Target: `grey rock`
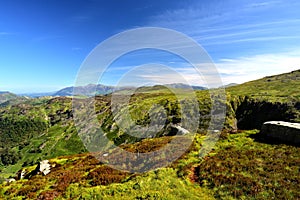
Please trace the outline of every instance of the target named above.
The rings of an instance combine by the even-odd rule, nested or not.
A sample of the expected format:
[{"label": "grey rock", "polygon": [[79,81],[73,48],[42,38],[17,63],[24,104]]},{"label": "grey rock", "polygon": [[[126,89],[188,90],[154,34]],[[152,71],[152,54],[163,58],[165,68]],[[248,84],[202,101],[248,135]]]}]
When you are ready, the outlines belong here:
[{"label": "grey rock", "polygon": [[41,161],[37,167],[38,171],[42,173],[44,175],[46,175],[50,173],[50,167],[51,167],[49,163],[49,160],[45,160]]},{"label": "grey rock", "polygon": [[281,121],[268,121],[270,122],[265,122],[262,126],[260,134],[268,138],[275,139],[282,142],[286,143],[290,143],[299,145],[300,143],[300,123],[293,123]]},{"label": "grey rock", "polygon": [[55,165],[50,166],[49,160],[44,160],[40,162],[39,162],[37,166],[33,171],[29,172],[23,169],[24,170],[19,170],[19,172],[17,174],[17,178],[18,180],[25,179],[29,179],[39,174],[43,174],[45,176],[51,172],[51,167],[55,167]]},{"label": "grey rock", "polygon": [[4,180],[8,183],[11,183],[16,181],[16,179],[12,178],[11,178]]},{"label": "grey rock", "polygon": [[171,125],[171,127],[176,128],[178,130],[178,134],[181,135],[185,135],[191,132],[188,131],[188,130],[178,125]]}]

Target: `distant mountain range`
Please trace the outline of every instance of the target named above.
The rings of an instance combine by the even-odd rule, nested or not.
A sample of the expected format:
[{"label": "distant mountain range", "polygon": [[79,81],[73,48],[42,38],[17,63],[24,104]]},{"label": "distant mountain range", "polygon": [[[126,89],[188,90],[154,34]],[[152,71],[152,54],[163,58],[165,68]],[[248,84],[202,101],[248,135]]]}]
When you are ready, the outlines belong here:
[{"label": "distant mountain range", "polygon": [[[110,86],[99,84],[89,84],[85,86],[79,86],[75,87],[73,86],[64,88],[58,91],[53,92],[37,93],[33,93],[19,94],[22,96],[28,96],[33,98],[47,96],[73,96],[74,94],[80,96],[86,96],[103,95],[111,93],[115,91],[126,90],[130,90],[135,88],[133,87],[120,87]],[[191,86],[186,84],[180,83],[175,83],[171,84],[167,84],[163,86],[174,88],[183,89],[191,88],[195,90],[204,90],[208,89],[206,87],[198,86]]]},{"label": "distant mountain range", "polygon": [[[0,91],[0,104],[1,104],[5,103],[3,102],[20,100],[22,98],[23,100],[27,98],[23,98],[25,97],[34,98],[52,96],[62,96],[60,97],[73,96],[75,92],[76,96],[86,96],[103,95],[111,93],[115,91],[125,90],[129,90],[136,89],[133,87],[118,87],[99,84],[89,84],[85,86],[79,86],[75,87],[73,86],[64,88],[60,90],[52,92],[30,93],[14,94],[10,92],[6,91]],[[159,86],[159,87],[163,87],[163,86],[172,88],[181,89],[186,89],[191,88],[194,90],[207,90],[208,88],[201,86],[191,86],[187,84],[179,83],[174,83],[172,84],[158,85],[153,88],[151,87],[144,87],[151,90],[151,88],[154,89]],[[238,84],[232,83],[230,84],[222,86],[226,88],[237,85]]]},{"label": "distant mountain range", "polygon": [[97,85],[93,84],[88,84],[90,85],[83,86],[73,87],[75,86],[64,88],[56,92],[55,92],[53,96],[73,96],[73,92],[74,93],[77,95],[90,96],[107,94],[113,92],[115,88],[114,86],[108,86],[100,84]]},{"label": "distant mountain range", "polygon": [[[32,93],[25,93],[19,94],[17,95],[7,91],[0,91],[0,104],[1,104],[9,100],[16,99],[22,97],[27,97],[34,98],[50,96],[59,96],[64,97],[69,96],[73,96],[74,94],[78,96],[86,96],[103,95],[111,93],[115,91],[125,90],[129,90],[136,89],[133,87],[118,87],[99,84],[89,84],[85,86],[80,86],[74,87],[76,86],[67,87],[57,91],[52,92]],[[158,86],[162,86],[179,89],[186,89],[191,88],[194,90],[207,90],[208,88],[201,86],[191,86],[187,84],[179,83],[171,83],[173,84],[158,85],[153,88],[151,89],[154,89]],[[232,83],[230,84],[222,86],[226,88],[237,85],[238,84]],[[150,87],[144,87],[150,89],[152,88]]]},{"label": "distant mountain range", "polygon": [[[99,84],[89,84],[85,86],[79,86],[75,87],[73,86],[64,88],[60,90],[52,92],[30,93],[14,94],[10,92],[6,91],[0,91],[0,104],[2,104],[6,102],[10,102],[14,101],[18,102],[22,100],[25,100],[29,98],[50,97],[59,96],[63,97],[72,96],[75,94],[77,96],[87,96],[89,97],[97,95],[103,95],[111,93],[115,91],[125,90],[129,90],[136,89],[133,87],[118,87]],[[174,84],[157,85],[153,87],[142,87],[139,91],[155,90],[158,87],[166,87],[180,89],[186,89],[191,88],[194,90],[207,90],[208,88],[201,86],[191,86],[187,84],[179,83],[172,83]],[[238,84],[232,83],[230,84],[222,86],[226,88],[237,85]]]},{"label": "distant mountain range", "polygon": [[101,95],[110,93],[114,91],[116,87],[112,86],[108,86],[100,84],[96,85],[97,84],[89,84],[85,86],[81,86],[75,87],[73,86],[64,88],[60,90],[52,92],[36,93],[24,93],[19,95],[22,96],[28,96],[34,98],[38,97],[51,96],[73,96],[73,93],[76,93],[77,95],[88,96]]}]

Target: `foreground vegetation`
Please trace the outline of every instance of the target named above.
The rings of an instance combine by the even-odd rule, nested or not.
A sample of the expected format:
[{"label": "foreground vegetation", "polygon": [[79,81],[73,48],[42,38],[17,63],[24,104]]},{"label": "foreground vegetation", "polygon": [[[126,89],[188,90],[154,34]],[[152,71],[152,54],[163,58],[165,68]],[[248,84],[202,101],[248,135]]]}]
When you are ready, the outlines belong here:
[{"label": "foreground vegetation", "polygon": [[[2,198],[11,199],[19,198],[38,199],[158,199],[229,199],[233,198],[244,199],[295,199],[300,198],[300,193],[298,189],[300,164],[300,148],[283,144],[262,143],[258,131],[245,131],[234,134],[223,133],[221,138],[212,152],[203,158],[199,158],[199,149],[205,136],[198,135],[189,151],[170,166],[142,174],[132,174],[113,169],[101,163],[90,154],[84,154],[60,157],[50,160],[51,164],[55,166],[50,174],[46,176],[38,175],[28,180],[24,179],[16,182],[3,184],[0,188],[0,194]],[[159,140],[169,140],[169,137],[157,139],[147,139],[143,145],[148,143],[164,146]],[[138,144],[126,146],[131,149],[142,145]],[[33,165],[26,170],[34,169]]]},{"label": "foreground vegetation", "polygon": [[268,143],[262,143],[263,139],[256,131],[245,131],[241,133],[228,136],[226,139],[220,141],[216,147],[215,151],[208,156],[199,164],[193,167],[193,174],[192,179],[201,185],[209,188],[213,190],[216,198],[227,198],[228,196],[240,199],[296,199],[300,198],[299,183],[300,157],[300,148],[283,144],[275,144],[270,141],[263,141]]}]

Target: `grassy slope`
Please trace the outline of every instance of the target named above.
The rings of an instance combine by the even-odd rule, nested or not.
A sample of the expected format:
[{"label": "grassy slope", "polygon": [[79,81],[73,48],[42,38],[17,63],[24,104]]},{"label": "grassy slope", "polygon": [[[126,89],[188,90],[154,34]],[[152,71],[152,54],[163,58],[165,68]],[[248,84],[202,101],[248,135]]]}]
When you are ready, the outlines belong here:
[{"label": "grassy slope", "polygon": [[[256,134],[255,130],[225,137],[218,144],[216,149],[204,159],[198,159],[198,153],[203,137],[198,134],[193,149],[171,166],[138,176],[124,175],[123,179],[112,179],[120,183],[113,183],[108,185],[101,183],[93,184],[93,178],[100,179],[97,175],[91,173],[95,167],[101,167],[97,164],[91,164],[81,156],[76,155],[64,158],[53,159],[52,162],[57,162],[62,164],[51,177],[38,177],[46,180],[46,185],[36,181],[37,185],[29,186],[35,181],[31,180],[19,181],[10,185],[1,185],[2,197],[10,199],[25,196],[33,198],[43,195],[56,196],[60,199],[78,198],[89,199],[114,198],[123,199],[174,199],[179,197],[192,199],[233,198],[244,198],[248,199],[255,198],[270,198],[279,196],[283,198],[299,198],[299,193],[297,192],[299,164],[299,148],[287,145],[273,144],[266,144],[255,140],[250,136]],[[39,116],[41,107],[45,115],[52,117],[55,124],[48,129],[47,133],[37,138],[32,139],[31,144],[35,147],[45,144],[41,153],[26,154],[30,147],[24,147],[24,155],[28,156],[44,158],[76,153],[76,148],[80,142],[76,136],[69,121],[63,120],[67,115],[62,114],[70,108],[70,101],[60,100],[40,103],[37,110],[30,108],[28,112]],[[262,101],[286,103],[291,102],[295,103],[299,102],[299,71],[291,73],[270,77],[228,88],[228,101],[241,101],[246,95],[258,102]],[[166,106],[170,107],[170,111],[176,109],[175,98],[166,90],[162,88],[155,88],[160,90],[145,90],[139,95],[134,96],[132,102],[132,117],[142,122],[147,119],[147,113],[142,111],[155,103],[162,103],[166,99],[170,100]],[[204,113],[210,109],[207,91],[198,91],[197,95]],[[78,166],[78,175],[82,180],[76,179],[70,172],[69,165],[75,165],[81,160],[86,169]],[[100,116],[104,118],[103,127],[108,129],[112,123],[107,112]],[[18,169],[23,160],[18,165],[5,168],[3,172],[12,172]],[[234,109],[235,105],[228,103],[228,110],[227,115],[234,115]],[[100,103],[98,109],[99,113],[107,108]],[[62,119],[56,119],[57,111],[61,114]],[[65,181],[65,185],[56,184]],[[276,163],[281,163],[279,168]],[[150,139],[156,141],[160,139]],[[254,186],[249,189],[249,185]],[[174,114],[170,119],[174,118]]]},{"label": "grassy slope", "polygon": [[294,122],[300,122],[300,94],[299,90],[300,86],[300,69],[289,73],[272,76],[249,82],[239,85],[227,88],[228,96],[228,101],[230,101],[230,105],[228,111],[232,109],[236,112],[233,114],[240,122],[240,127],[243,129],[260,129],[261,125],[266,121],[278,120]]},{"label": "grassy slope", "polygon": [[[7,128],[3,127],[5,129],[0,131],[2,133],[1,146],[8,148],[12,151],[17,152],[20,158],[14,165],[5,166],[0,164],[1,176],[6,178],[14,174],[24,165],[31,165],[40,160],[55,157],[62,155],[68,155],[81,153],[86,151],[79,137],[78,136],[72,121],[73,120],[67,119],[67,111],[71,109],[71,99],[67,99],[41,99],[29,100],[17,105],[9,105],[0,109],[1,113],[0,114],[1,119],[13,120],[15,129],[20,135],[12,136]],[[31,119],[34,119],[43,125],[42,127],[46,126],[46,129],[37,131],[26,126]],[[37,126],[37,128],[41,125],[33,122],[32,126]],[[11,136],[15,141],[11,143],[5,142],[11,140]],[[0,124],[4,126],[6,124]]]},{"label": "grassy slope", "polygon": [[192,179],[204,187],[210,188],[215,192],[215,197],[224,199],[231,197],[242,199],[296,199],[300,198],[299,185],[300,155],[300,148],[283,144],[275,144],[262,142],[257,131],[248,131],[228,136],[225,140],[220,140],[216,147],[215,151],[211,152],[209,156],[205,157],[204,161],[194,167]]},{"label": "grassy slope", "polygon": [[[49,160],[56,166],[48,176],[37,176],[29,180],[24,180],[9,184],[5,184],[0,187],[0,193],[3,198],[11,199],[18,198],[57,197],[57,199],[179,199],[212,199],[216,198],[227,199],[235,198],[250,199],[265,199],[278,198],[295,199],[300,197],[300,192],[298,191],[300,163],[300,148],[281,144],[270,144],[260,142],[257,137],[257,130],[240,132],[232,135],[224,134],[213,151],[201,160],[197,155],[204,136],[198,135],[191,150],[170,166],[142,174],[131,174],[111,169],[103,165],[91,155],[85,154],[61,157]],[[157,139],[147,139],[144,143],[157,141]],[[140,143],[136,143],[127,148],[133,148]]]},{"label": "grassy slope", "polygon": [[239,85],[233,86],[226,89],[231,95],[236,96],[247,96],[260,99],[271,101],[283,102],[292,101],[299,101],[300,97],[300,91],[299,93],[300,83],[300,70],[292,72],[273,76],[266,77],[261,79],[252,81]]},{"label": "grassy slope", "polygon": [[[52,198],[56,197],[59,199],[76,199],[80,198],[85,199],[179,199],[213,199],[213,195],[208,189],[202,188],[190,182],[186,177],[178,178],[178,170],[176,165],[166,168],[158,169],[158,170],[142,174],[131,174],[114,170],[102,164],[92,156],[88,154],[80,154],[82,155],[65,156],[53,159],[50,159],[51,164],[56,164],[52,171],[48,176],[36,176],[29,180],[18,181],[10,184],[5,184],[0,187],[0,194],[2,198],[13,199],[17,199],[28,198],[33,199],[38,198]],[[148,139],[140,143],[124,146],[128,151],[132,151],[139,146],[150,147],[147,143],[155,144],[162,147],[164,143],[157,142],[159,139]],[[189,159],[183,162],[190,163],[196,161],[189,156]],[[162,141],[172,139],[170,138],[162,138]],[[196,159],[195,152],[191,152]],[[30,169],[24,168],[30,170],[35,168],[33,165]]]}]

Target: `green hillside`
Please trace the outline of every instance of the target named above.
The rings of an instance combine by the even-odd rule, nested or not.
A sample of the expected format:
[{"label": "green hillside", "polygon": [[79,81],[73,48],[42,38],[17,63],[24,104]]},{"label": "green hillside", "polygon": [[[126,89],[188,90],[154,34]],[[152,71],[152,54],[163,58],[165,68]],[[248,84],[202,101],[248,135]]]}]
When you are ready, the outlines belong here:
[{"label": "green hillside", "polygon": [[292,71],[293,72],[268,77],[238,85],[230,87],[226,89],[229,95],[228,99],[230,102],[231,106],[235,111],[235,118],[238,119],[238,125],[242,129],[250,129],[254,128],[259,129],[264,121],[280,120],[294,122],[300,122],[300,90],[299,92],[300,84],[300,70]]},{"label": "green hillside", "polygon": [[232,95],[241,96],[247,96],[260,99],[271,101],[287,102],[292,101],[298,102],[300,98],[300,94],[299,90],[300,86],[300,70],[292,71],[293,72],[278,75],[270,76],[257,80],[234,86],[227,88],[227,89]]},{"label": "green hillside", "polygon": [[[258,130],[264,121],[273,120],[281,120],[295,122],[300,122],[300,103],[299,80],[300,71],[265,78],[226,88],[227,102],[216,99],[215,104],[226,104],[226,117],[223,130],[216,146],[207,156],[200,158],[199,153],[204,141],[207,137],[205,131],[209,125],[210,119],[209,115],[212,107],[209,91],[195,91],[199,107],[200,120],[193,143],[187,152],[172,164],[154,171],[141,174],[133,174],[112,169],[100,162],[88,153],[78,135],[77,128],[86,128],[90,135],[94,134],[84,124],[80,127],[75,127],[72,109],[72,99],[67,97],[29,99],[16,104],[4,104],[0,109],[0,144],[1,158],[0,167],[2,180],[9,177],[14,177],[18,170],[23,169],[30,171],[34,169],[38,161],[48,159],[54,167],[49,175],[45,176],[40,175],[10,183],[3,183],[0,187],[0,198],[7,199],[128,199],[268,199],[276,198],[283,199],[293,199],[300,198],[300,194],[298,190],[299,181],[300,159],[299,147],[283,144],[279,142],[266,140],[260,137]],[[93,103],[99,125],[111,142],[130,152],[150,152],[159,149],[174,139],[174,129],[172,125],[180,124],[182,117],[180,103],[177,98],[188,99],[189,95],[184,89],[175,89],[177,97],[168,89],[162,86],[140,88],[136,94],[132,95],[129,104],[130,116],[137,125],[146,126],[151,122],[148,110],[154,105],[159,105],[164,108],[166,116],[166,122],[163,129],[150,137],[138,138],[127,134],[116,125],[117,116],[112,115],[111,104],[112,95],[108,95],[87,99],[78,99],[79,103],[83,105],[90,99]],[[82,116],[90,117],[91,113],[83,107]],[[119,154],[111,152],[118,159],[126,159]],[[158,116],[154,119],[159,121],[163,120],[163,116]],[[131,131],[139,134],[138,130],[128,127]],[[137,165],[129,162],[129,166]],[[106,152],[97,152],[101,155]],[[158,162],[167,161],[162,159]]]}]

